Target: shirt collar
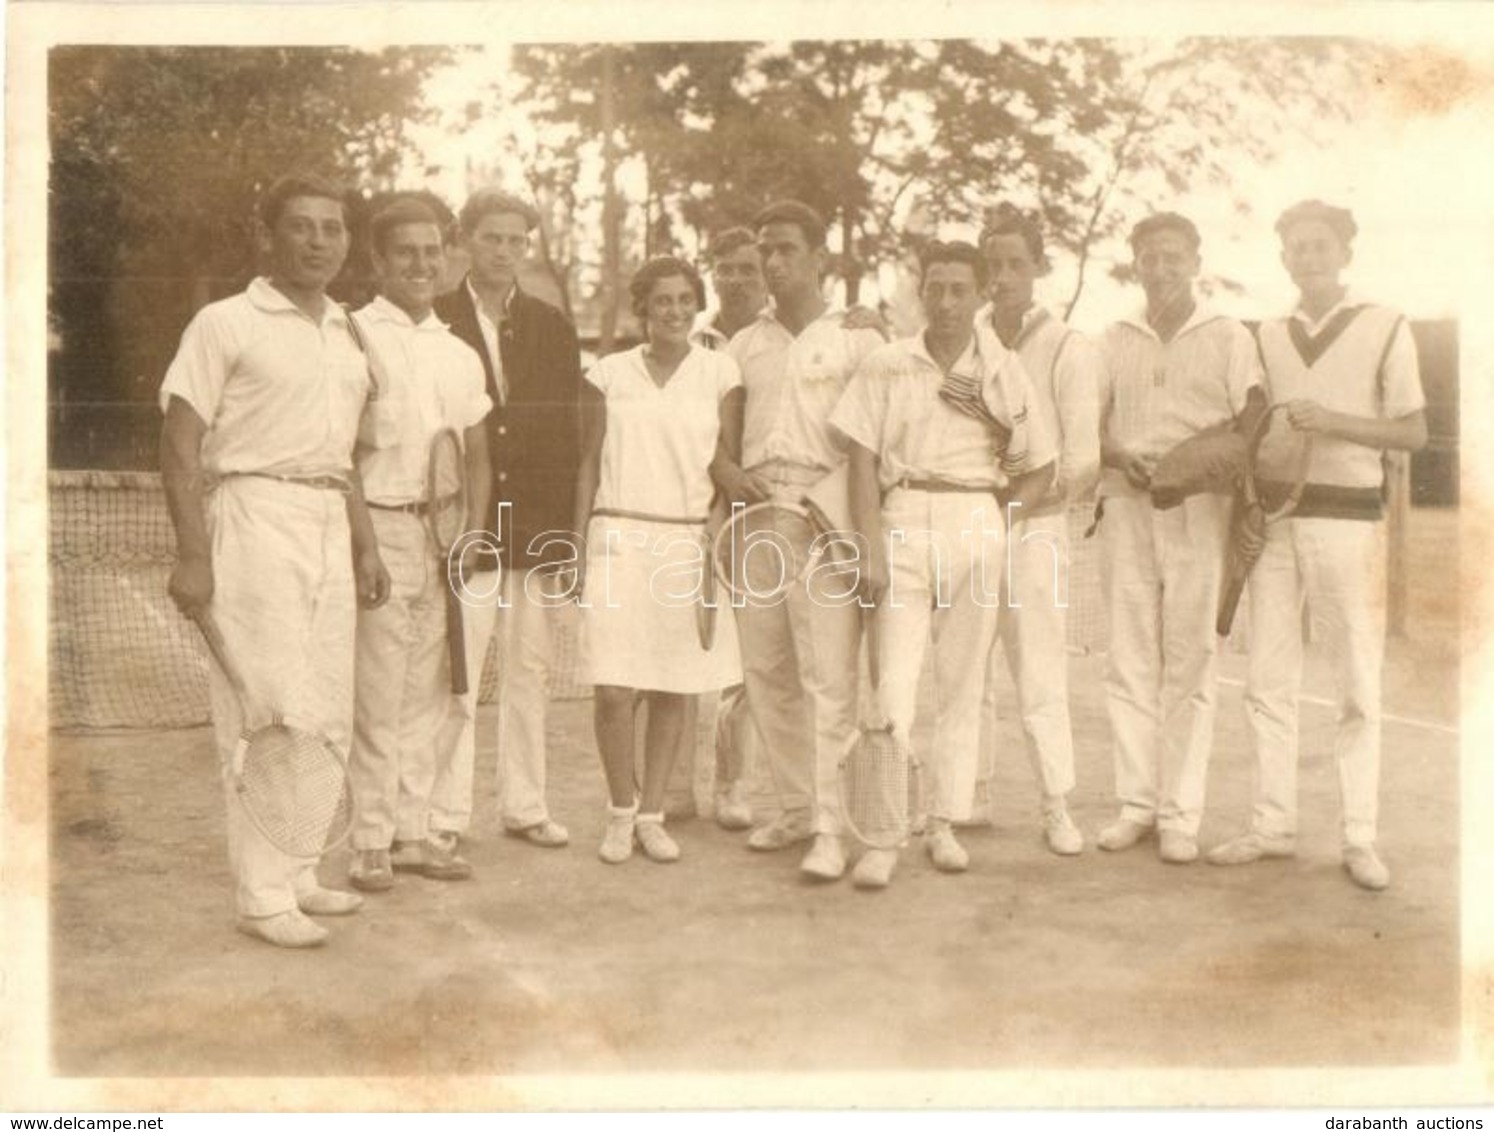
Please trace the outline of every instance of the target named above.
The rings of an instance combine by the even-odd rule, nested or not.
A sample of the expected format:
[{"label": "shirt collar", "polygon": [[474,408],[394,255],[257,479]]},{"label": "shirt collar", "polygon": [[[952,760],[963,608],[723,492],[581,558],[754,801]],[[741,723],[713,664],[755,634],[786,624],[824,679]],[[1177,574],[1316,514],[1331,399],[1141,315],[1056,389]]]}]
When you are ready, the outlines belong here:
[{"label": "shirt collar", "polygon": [[[983,356],[980,346],[981,336],[978,332],[972,334],[970,341],[950,368],[951,372],[964,376],[979,376]],[[904,340],[905,346],[912,357],[925,363],[943,376],[943,369],[928,351],[925,339],[925,331],[920,331],[913,336]]]},{"label": "shirt collar", "polygon": [[[261,276],[253,279],[246,289],[246,295],[252,304],[259,309],[268,312],[288,312],[305,313],[287,296],[273,285],[267,277]],[[325,296],[325,304],[323,314],[323,322],[345,322],[347,315],[343,306],[330,296]]]},{"label": "shirt collar", "polygon": [[691,331],[691,340],[709,349],[717,350],[727,345],[728,337],[714,323],[719,312],[713,309],[708,309],[700,312],[697,316]]},{"label": "shirt collar", "polygon": [[1311,336],[1318,334],[1336,314],[1344,310],[1366,305],[1367,300],[1352,288],[1348,288],[1341,299],[1319,318],[1315,320],[1303,310],[1299,301],[1292,309],[1289,315],[1290,318],[1301,323]]},{"label": "shirt collar", "polygon": [[1048,310],[1039,304],[1034,303],[1024,312],[1019,333],[1019,339],[1025,337],[1034,329],[1050,317]]},{"label": "shirt collar", "polygon": [[[1174,334],[1171,340],[1176,340],[1196,328],[1221,317],[1219,313],[1201,298],[1195,296],[1193,311],[1185,322]],[[1121,321],[1160,342],[1160,338],[1147,319],[1147,308],[1144,300],[1131,314],[1123,317]]]},{"label": "shirt collar", "polygon": [[[822,323],[833,322],[838,326],[847,313],[846,308],[831,302],[824,311],[807,325],[804,330]],[[789,333],[787,326],[778,319],[775,307],[771,301],[758,316],[759,323],[765,322],[776,326]]]},{"label": "shirt collar", "polygon": [[[1032,332],[1051,316],[1049,311],[1042,305],[1035,302],[1023,313],[1016,340],[1016,346],[1023,345]],[[977,325],[985,324],[995,330],[995,311],[994,304],[988,302],[978,310],[976,321]]]},{"label": "shirt collar", "polygon": [[[470,274],[464,278],[463,284],[478,316],[486,319],[483,303],[471,282]],[[506,318],[510,314],[514,299],[519,290],[517,281],[508,290],[503,303],[503,311]]]},{"label": "shirt collar", "polygon": [[445,330],[449,327],[431,310],[419,323],[415,322],[408,313],[383,295],[378,295],[359,312],[374,322],[394,324],[424,330]]}]

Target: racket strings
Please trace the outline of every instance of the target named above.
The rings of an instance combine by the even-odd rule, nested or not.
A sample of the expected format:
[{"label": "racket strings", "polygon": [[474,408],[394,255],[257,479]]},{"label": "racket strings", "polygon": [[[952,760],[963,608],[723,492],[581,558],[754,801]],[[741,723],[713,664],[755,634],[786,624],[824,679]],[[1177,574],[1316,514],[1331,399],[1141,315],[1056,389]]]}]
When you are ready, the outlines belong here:
[{"label": "racket strings", "polygon": [[238,782],[240,798],[254,823],[270,842],[291,856],[315,857],[339,843],[346,836],[352,821],[352,796],[342,760],[334,749],[316,735],[279,725],[261,730],[249,737]]},{"label": "racket strings", "polygon": [[460,442],[454,430],[446,429],[436,435],[431,448],[427,489],[427,517],[432,536],[442,553],[448,551],[464,532],[466,517],[464,484],[465,470]]},{"label": "racket strings", "polygon": [[908,748],[896,741],[890,730],[863,729],[856,745],[841,765],[842,803],[845,821],[855,835],[866,844],[876,847],[891,848],[901,843],[909,831],[912,814],[918,807],[916,764]]},{"label": "racket strings", "polygon": [[1311,435],[1295,428],[1279,405],[1270,414],[1256,450],[1253,465],[1256,499],[1269,517],[1295,504],[1307,472],[1312,450]]},{"label": "racket strings", "polygon": [[448,496],[445,500],[432,503],[428,512],[428,517],[433,539],[443,552],[449,550],[458,540],[464,532],[465,522],[465,512],[459,496]]},{"label": "racket strings", "polygon": [[761,504],[737,512],[717,537],[713,550],[715,574],[722,585],[736,600],[749,603],[775,600],[804,575],[824,551],[814,543],[820,531],[804,509],[784,504]]}]

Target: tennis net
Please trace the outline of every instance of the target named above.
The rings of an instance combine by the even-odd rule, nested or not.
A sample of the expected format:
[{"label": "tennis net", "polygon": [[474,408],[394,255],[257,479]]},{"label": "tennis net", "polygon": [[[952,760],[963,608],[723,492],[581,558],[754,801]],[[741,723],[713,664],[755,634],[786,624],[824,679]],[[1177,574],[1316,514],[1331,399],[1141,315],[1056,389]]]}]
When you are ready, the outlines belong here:
[{"label": "tennis net", "polygon": [[[207,674],[209,662],[191,623],[180,614],[167,595],[167,582],[175,557],[175,542],[159,475],[145,472],[54,471],[49,474],[50,658],[50,723],[55,728],[171,728],[193,726],[208,722]],[[1081,537],[1093,516],[1087,505],[1069,512],[1072,558],[1068,579],[1069,645],[1074,652],[1104,651],[1105,621],[1101,604],[1097,540]],[[582,698],[590,692],[579,680],[575,606],[560,608],[549,694],[558,699]],[[490,650],[481,677],[480,698],[489,703],[496,688],[495,648]]]}]

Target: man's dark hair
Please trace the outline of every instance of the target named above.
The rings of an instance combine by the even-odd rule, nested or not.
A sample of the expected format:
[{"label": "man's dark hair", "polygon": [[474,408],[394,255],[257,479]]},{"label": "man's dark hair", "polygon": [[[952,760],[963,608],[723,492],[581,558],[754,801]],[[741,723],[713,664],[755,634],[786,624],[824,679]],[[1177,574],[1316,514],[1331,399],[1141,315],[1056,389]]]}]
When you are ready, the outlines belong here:
[{"label": "man's dark hair", "polygon": [[486,188],[478,190],[468,198],[459,213],[459,224],[463,233],[470,235],[487,215],[510,213],[520,216],[523,220],[527,231],[531,231],[538,226],[540,219],[537,209],[525,200],[512,194],[496,188]]},{"label": "man's dark hair", "polygon": [[707,262],[713,264],[718,260],[730,255],[744,247],[756,247],[756,237],[750,229],[742,226],[734,226],[718,232],[711,238],[706,255]]},{"label": "man's dark hair", "polygon": [[753,220],[753,227],[759,232],[767,225],[777,223],[791,224],[799,228],[809,248],[813,250],[826,247],[826,224],[820,214],[810,206],[798,200],[782,200],[771,203],[760,211]]},{"label": "man's dark hair", "polygon": [[979,248],[965,241],[945,241],[932,240],[925,245],[920,253],[920,290],[929,269],[934,265],[948,263],[965,264],[972,268],[978,288],[983,291],[988,286],[989,268]]},{"label": "man's dark hair", "polygon": [[338,203],[342,211],[344,222],[348,219],[349,210],[346,190],[335,182],[318,174],[306,172],[297,172],[280,177],[270,186],[261,199],[258,211],[260,220],[266,228],[273,228],[290,200],[305,197],[328,199]]},{"label": "man's dark hair", "polygon": [[706,302],[704,281],[696,268],[686,260],[670,255],[662,255],[651,258],[634,274],[629,285],[632,308],[635,315],[641,319],[645,319],[648,300],[655,285],[664,279],[681,277],[689,282],[696,298],[697,306],[703,308]]},{"label": "man's dark hair", "polygon": [[1307,221],[1318,221],[1327,225],[1347,248],[1359,231],[1351,210],[1337,207],[1316,199],[1311,199],[1300,202],[1285,210],[1275,223],[1275,231],[1284,240],[1288,231],[1293,225]]},{"label": "man's dark hair", "polygon": [[1201,238],[1195,225],[1187,218],[1178,213],[1169,211],[1155,214],[1144,219],[1136,224],[1130,233],[1129,242],[1134,254],[1138,250],[1141,242],[1155,234],[1171,231],[1181,234],[1188,243],[1192,252],[1197,254],[1201,247]]},{"label": "man's dark hair", "polygon": [[398,199],[379,211],[370,222],[370,236],[372,248],[383,254],[386,241],[393,230],[400,226],[414,224],[430,224],[436,228],[444,246],[445,236],[441,223],[433,210],[422,202],[412,199]]},{"label": "man's dark hair", "polygon": [[1016,235],[1022,238],[1035,264],[1042,266],[1046,265],[1042,228],[1035,220],[1025,215],[1011,205],[1003,204],[995,208],[993,218],[987,221],[979,236],[979,246],[984,253],[990,241],[998,237]]}]

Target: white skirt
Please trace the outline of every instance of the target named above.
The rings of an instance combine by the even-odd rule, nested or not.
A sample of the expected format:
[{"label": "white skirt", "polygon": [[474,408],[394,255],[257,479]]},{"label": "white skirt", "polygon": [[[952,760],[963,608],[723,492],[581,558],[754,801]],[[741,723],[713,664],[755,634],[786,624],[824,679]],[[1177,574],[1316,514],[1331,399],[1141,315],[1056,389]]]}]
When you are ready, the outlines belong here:
[{"label": "white skirt", "polygon": [[594,517],[589,524],[586,553],[587,571],[581,606],[580,658],[582,679],[588,683],[685,694],[695,694],[725,688],[741,681],[740,655],[734,619],[725,587],[719,590],[712,648],[702,648],[697,623],[704,573],[710,566],[700,527],[610,517]]}]

